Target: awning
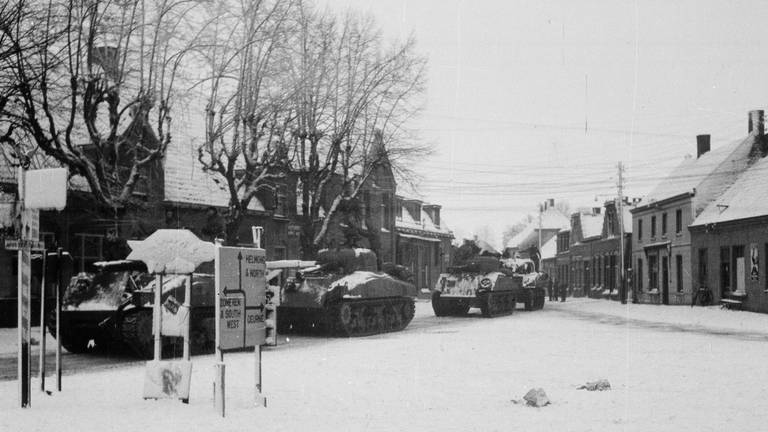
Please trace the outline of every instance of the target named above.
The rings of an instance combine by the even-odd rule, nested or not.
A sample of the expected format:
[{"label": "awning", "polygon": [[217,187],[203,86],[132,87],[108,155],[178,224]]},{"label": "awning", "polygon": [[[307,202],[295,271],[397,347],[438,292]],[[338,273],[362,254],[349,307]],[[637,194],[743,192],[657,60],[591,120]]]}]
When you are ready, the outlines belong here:
[{"label": "awning", "polygon": [[413,235],[398,233],[398,236],[405,238],[420,240],[431,242],[439,242],[442,240],[435,238],[425,237],[414,235]]},{"label": "awning", "polygon": [[650,249],[660,248],[664,247],[668,247],[671,243],[670,241],[663,241],[661,242],[651,243],[643,246],[643,248],[647,250]]}]

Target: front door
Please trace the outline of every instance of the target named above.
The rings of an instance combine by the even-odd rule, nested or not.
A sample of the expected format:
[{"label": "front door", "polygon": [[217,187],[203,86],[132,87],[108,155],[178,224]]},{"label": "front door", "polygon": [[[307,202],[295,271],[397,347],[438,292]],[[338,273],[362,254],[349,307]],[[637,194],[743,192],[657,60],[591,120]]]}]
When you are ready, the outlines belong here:
[{"label": "front door", "polygon": [[662,260],[662,304],[669,305],[669,274],[668,257],[663,255]]},{"label": "front door", "polygon": [[738,293],[745,293],[745,261],[743,256],[736,258],[736,281],[735,288]]}]

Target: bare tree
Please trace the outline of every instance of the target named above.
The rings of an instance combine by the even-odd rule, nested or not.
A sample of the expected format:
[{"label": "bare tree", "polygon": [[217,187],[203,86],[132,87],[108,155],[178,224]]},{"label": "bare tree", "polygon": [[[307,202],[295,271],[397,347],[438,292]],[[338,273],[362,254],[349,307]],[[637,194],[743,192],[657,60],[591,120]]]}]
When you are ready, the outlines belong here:
[{"label": "bare tree", "polygon": [[206,172],[213,173],[215,180],[228,192],[228,209],[226,220],[227,242],[236,242],[238,231],[246,211],[258,192],[266,190],[275,192],[277,181],[284,178],[288,163],[286,136],[292,116],[287,104],[290,93],[284,82],[285,50],[289,32],[293,31],[291,16],[295,8],[292,1],[279,1],[249,0],[224,1],[214,4],[208,12],[217,17],[205,55],[205,61],[212,72],[206,83],[207,89],[205,122],[206,130],[205,139],[198,149],[198,159]]},{"label": "bare tree", "polygon": [[299,30],[291,63],[292,81],[296,91],[292,106],[296,114],[292,150],[293,169],[297,172],[299,181],[298,199],[301,203],[302,235],[302,253],[309,258],[322,246],[334,214],[356,198],[374,171],[385,163],[405,167],[404,160],[428,149],[405,140],[406,122],[417,110],[418,104],[413,102],[423,90],[425,60],[416,54],[414,39],[388,47],[383,46],[381,34],[372,19],[349,13],[339,20],[328,12],[322,13],[303,6],[299,18]]},{"label": "bare tree", "polygon": [[94,199],[116,210],[129,202],[140,178],[151,165],[162,158],[171,139],[169,130],[177,80],[181,78],[182,62],[204,25],[192,19],[199,2],[185,0],[133,0],[117,2],[93,0],[31,2],[22,6],[24,12],[16,16],[15,31],[7,36],[13,44],[22,44],[28,34],[36,35],[41,43],[28,50],[15,50],[11,56],[2,60],[2,68],[12,74],[10,81],[3,75],[4,84],[13,87],[14,97],[5,105],[2,114],[10,128],[23,131],[39,149],[84,179]]}]

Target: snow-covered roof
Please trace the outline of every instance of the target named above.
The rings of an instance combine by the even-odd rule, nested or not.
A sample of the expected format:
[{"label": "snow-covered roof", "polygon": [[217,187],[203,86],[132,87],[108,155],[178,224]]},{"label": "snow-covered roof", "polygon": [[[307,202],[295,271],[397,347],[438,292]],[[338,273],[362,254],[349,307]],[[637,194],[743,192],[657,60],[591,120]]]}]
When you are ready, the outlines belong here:
[{"label": "snow-covered roof", "polygon": [[553,236],[551,239],[543,244],[541,250],[541,258],[546,259],[555,257],[557,252],[557,237]]},{"label": "snow-covered roof", "polygon": [[538,237],[539,225],[543,231],[548,230],[560,230],[570,228],[570,220],[558,210],[556,208],[550,207],[545,210],[541,215],[541,224],[539,224],[539,220],[537,216],[519,233],[513,237],[506,243],[505,248],[524,248],[528,245],[533,243],[538,244]]},{"label": "snow-covered roof", "polygon": [[[164,196],[166,201],[221,207],[228,207],[229,195],[225,187],[224,179],[203,171],[203,167],[198,159],[198,149],[205,136],[204,103],[190,103],[179,107],[171,125],[172,139],[168,146],[163,160],[164,168]],[[247,209],[255,211],[265,211],[264,206],[255,196]],[[198,100],[204,100],[203,95],[197,95]]]},{"label": "snow-covered roof", "polygon": [[734,184],[715,200],[708,205],[700,215],[696,218],[691,226],[738,220],[768,215],[768,186],[768,158],[764,157],[748,168]]},{"label": "snow-covered roof", "polygon": [[582,235],[584,239],[602,235],[603,222],[604,220],[604,213],[600,213],[596,214],[580,214]]},{"label": "snow-covered roof", "polygon": [[533,224],[529,224],[520,232],[514,236],[509,240],[505,246],[507,248],[519,248],[524,245],[530,242],[534,237],[538,238],[538,229]]},{"label": "snow-covered roof", "polygon": [[642,200],[637,206],[643,206],[652,202],[659,201],[692,191],[715,170],[725,162],[733,158],[738,149],[747,141],[751,143],[754,138],[749,136],[745,139],[740,139],[706,153],[697,158],[688,156],[665,178],[647,195]]},{"label": "snow-covered roof", "polygon": [[443,219],[439,225],[437,225],[430,214],[425,210],[425,206],[429,206],[429,203],[424,203],[418,200],[411,200],[407,198],[402,198],[402,200],[409,201],[419,201],[419,214],[420,220],[415,220],[412,214],[402,202],[398,204],[402,207],[400,216],[396,218],[395,225],[396,229],[401,229],[422,231],[428,233],[442,235],[453,235],[451,231],[447,227]]}]

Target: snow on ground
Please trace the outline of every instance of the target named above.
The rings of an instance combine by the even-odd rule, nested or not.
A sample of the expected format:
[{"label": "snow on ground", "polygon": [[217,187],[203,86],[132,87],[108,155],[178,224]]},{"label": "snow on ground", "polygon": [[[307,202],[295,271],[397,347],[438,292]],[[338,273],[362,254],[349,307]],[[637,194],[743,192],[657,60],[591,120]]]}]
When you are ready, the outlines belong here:
[{"label": "snow on ground", "polygon": [[707,330],[717,332],[727,332],[731,331],[764,333],[768,336],[768,314],[764,314],[723,309],[719,306],[694,307],[682,305],[673,306],[667,305],[634,304],[630,303],[624,305],[619,302],[584,298],[569,298],[566,302],[549,304],[549,306],[563,311],[576,310],[579,314],[594,315],[606,315],[623,318],[627,320],[649,322],[674,325],[692,330]]},{"label": "snow on ground", "polygon": [[[195,357],[190,405],[172,401],[145,401],[141,399],[143,368],[132,366],[64,377],[64,392],[48,396],[34,390],[31,410],[17,409],[16,381],[0,382],[0,431],[224,431],[257,430],[382,431],[399,430],[420,431],[517,430],[534,431],[685,431],[760,430],[767,421],[768,368],[764,367],[768,343],[710,334],[651,328],[640,325],[602,321],[575,316],[579,308],[587,311],[628,309],[614,302],[572,301],[546,306],[544,310],[491,319],[433,317],[428,302],[417,303],[417,319],[403,332],[349,340],[297,337],[287,344],[264,351],[264,389],[269,401],[268,408],[251,408],[252,353],[225,355],[227,366],[227,418],[217,418],[212,405],[213,356]],[[543,387],[554,404],[540,409],[510,402],[521,398],[531,387]],[[631,310],[657,320],[681,320],[682,307],[659,307],[651,312],[632,304]],[[744,321],[762,321],[763,315],[695,308],[695,314],[726,316],[721,320],[732,323],[726,313],[745,316]],[[600,378],[608,378],[614,389],[606,392],[588,392],[575,387]]]}]

